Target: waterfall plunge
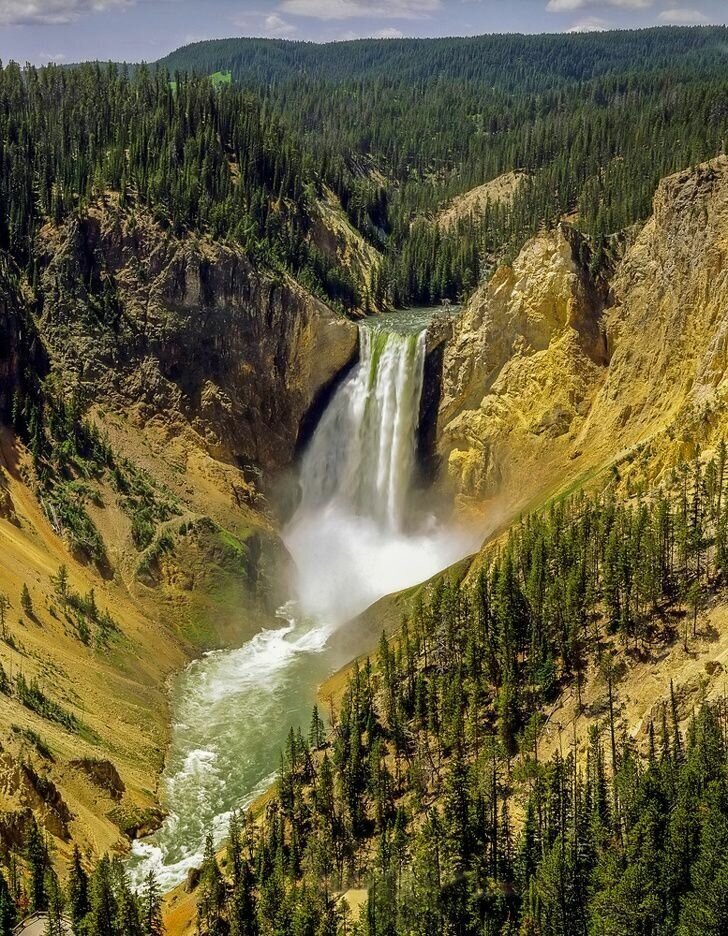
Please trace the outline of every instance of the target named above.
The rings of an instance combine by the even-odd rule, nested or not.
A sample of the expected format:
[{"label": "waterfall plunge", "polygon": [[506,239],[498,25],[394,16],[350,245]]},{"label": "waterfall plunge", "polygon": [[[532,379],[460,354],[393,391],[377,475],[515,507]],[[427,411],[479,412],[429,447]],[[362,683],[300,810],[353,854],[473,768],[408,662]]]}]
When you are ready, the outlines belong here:
[{"label": "waterfall plunge", "polygon": [[300,478],[302,493],[300,514],[310,515],[334,504],[361,517],[369,517],[381,528],[392,533],[401,533],[414,464],[416,437],[425,358],[425,332],[415,335],[403,335],[362,327],[360,331],[361,360],[353,374],[335,396],[320,423],[302,463]]},{"label": "waterfall plunge", "polygon": [[224,837],[231,809],[244,807],[269,784],[291,724],[306,726],[320,682],[354,656],[369,649],[368,638],[353,628],[343,644],[330,640],[334,631],[380,597],[426,579],[475,548],[478,540],[444,530],[431,518],[416,515],[409,506],[425,355],[424,334],[390,334],[364,325],[361,337],[361,362],[337,392],[320,423],[301,465],[301,505],[284,535],[297,567],[297,593],[305,615],[299,615],[295,602],[280,609],[281,627],[262,631],[237,650],[208,653],[175,678],[172,689],[174,723],[161,791],[168,818],[151,838],[135,842],[127,868],[136,887],[141,885],[151,869],[165,890],[181,882],[190,868],[200,866],[207,832],[213,828],[216,843]]},{"label": "waterfall plunge", "polygon": [[471,546],[463,535],[441,529],[432,516],[413,516],[408,506],[415,468],[415,454],[426,350],[424,329],[413,335],[387,331],[369,324],[360,327],[360,362],[335,395],[324,414],[304,456],[300,469],[301,504],[283,536],[297,566],[297,595],[305,612],[334,625],[346,622],[381,597],[427,579],[468,552]]}]

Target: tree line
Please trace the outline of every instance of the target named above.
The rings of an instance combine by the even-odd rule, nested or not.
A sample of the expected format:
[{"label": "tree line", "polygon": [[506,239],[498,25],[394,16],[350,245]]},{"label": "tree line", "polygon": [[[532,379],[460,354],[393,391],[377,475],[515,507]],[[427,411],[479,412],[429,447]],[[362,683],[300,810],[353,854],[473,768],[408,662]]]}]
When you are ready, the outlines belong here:
[{"label": "tree line", "polygon": [[[386,256],[384,297],[397,306],[465,297],[496,263],[511,258],[529,237],[568,214],[595,241],[595,265],[600,261],[605,238],[647,217],[658,179],[723,152],[728,128],[728,90],[723,65],[726,28],[668,28],[584,36],[487,36],[468,39],[368,41],[324,45],[258,40],[226,40],[198,43],[179,50],[157,64],[169,73],[230,71],[234,81],[260,97],[311,151],[340,196],[354,223]],[[458,194],[517,168],[528,174],[511,207],[490,205],[485,214],[465,219],[459,231],[444,232],[432,220],[443,203]]]}]

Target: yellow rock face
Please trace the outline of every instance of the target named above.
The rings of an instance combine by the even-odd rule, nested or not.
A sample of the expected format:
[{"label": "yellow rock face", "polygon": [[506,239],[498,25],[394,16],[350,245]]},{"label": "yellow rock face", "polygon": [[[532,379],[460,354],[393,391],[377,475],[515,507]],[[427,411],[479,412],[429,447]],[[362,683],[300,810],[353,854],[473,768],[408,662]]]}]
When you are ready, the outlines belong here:
[{"label": "yellow rock face", "polygon": [[439,225],[446,230],[454,227],[461,221],[482,215],[487,204],[495,205],[511,202],[527,175],[524,171],[510,171],[455,198],[439,213],[437,220]]},{"label": "yellow rock face", "polygon": [[462,507],[497,501],[506,507],[524,506],[619,459],[641,453],[641,473],[657,473],[726,432],[726,363],[728,348],[728,159],[723,158],[664,180],[656,194],[653,215],[632,243],[608,285],[594,283],[579,261],[579,236],[564,225],[529,242],[511,267],[499,270],[463,311],[446,353],[439,424],[439,449]]},{"label": "yellow rock face", "polygon": [[490,500],[516,481],[520,487],[523,477],[547,472],[546,462],[563,457],[587,415],[607,357],[600,327],[602,303],[588,290],[585,278],[573,259],[573,234],[562,227],[528,243],[511,268],[502,268],[474,298],[456,326],[455,338],[447,348],[444,372],[444,393],[440,416],[441,452],[447,459],[449,475],[459,494],[467,500]]}]

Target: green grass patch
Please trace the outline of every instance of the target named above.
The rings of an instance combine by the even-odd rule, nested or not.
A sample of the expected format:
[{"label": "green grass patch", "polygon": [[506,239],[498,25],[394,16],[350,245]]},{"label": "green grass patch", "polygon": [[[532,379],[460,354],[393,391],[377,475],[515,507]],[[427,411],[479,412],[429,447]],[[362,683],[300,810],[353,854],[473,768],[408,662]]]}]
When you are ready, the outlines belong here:
[{"label": "green grass patch", "polygon": [[210,75],[210,79],[215,87],[219,86],[232,84],[232,73],[229,71],[218,71]]}]

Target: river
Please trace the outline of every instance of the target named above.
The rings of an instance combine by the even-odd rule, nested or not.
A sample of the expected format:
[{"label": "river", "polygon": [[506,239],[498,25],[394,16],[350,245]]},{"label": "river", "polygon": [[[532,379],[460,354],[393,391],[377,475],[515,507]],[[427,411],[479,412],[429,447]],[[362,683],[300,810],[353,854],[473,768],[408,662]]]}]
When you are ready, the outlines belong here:
[{"label": "river", "polygon": [[134,845],[127,869],[136,886],[151,869],[165,891],[183,881],[189,869],[200,865],[206,833],[212,831],[217,842],[224,838],[231,810],[244,808],[272,783],[290,727],[308,727],[319,684],[353,657],[370,649],[368,634],[347,633],[346,643],[329,638],[379,598],[420,582],[463,557],[477,545],[477,536],[439,524],[436,518],[413,508],[411,494],[415,469],[416,437],[425,360],[425,329],[433,310],[413,310],[366,321],[360,327],[360,361],[337,391],[323,415],[299,466],[300,504],[282,536],[297,568],[290,602],[279,611],[280,627],[263,631],[238,649],[208,653],[175,677],[170,693],[174,722],[160,794],[167,817],[158,832]]}]

